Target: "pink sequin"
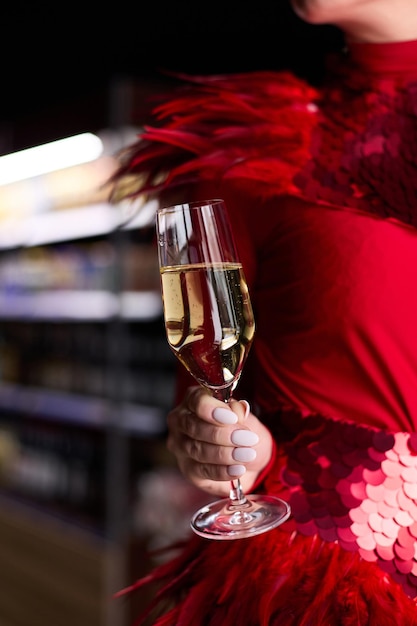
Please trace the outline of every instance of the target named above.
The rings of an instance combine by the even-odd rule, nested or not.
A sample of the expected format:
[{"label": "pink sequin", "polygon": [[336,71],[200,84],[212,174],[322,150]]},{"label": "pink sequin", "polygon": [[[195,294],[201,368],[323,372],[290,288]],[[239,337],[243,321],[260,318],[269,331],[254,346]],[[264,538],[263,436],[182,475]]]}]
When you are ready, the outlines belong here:
[{"label": "pink sequin", "polygon": [[301,417],[292,411],[284,419],[292,420],[292,428],[299,433],[293,441],[286,444],[287,464],[282,477],[288,488],[295,526],[300,533],[308,535],[318,534],[324,541],[338,541],[342,548],[351,552],[357,550],[363,559],[377,564],[403,586],[404,590],[413,597],[417,596],[417,453],[417,437],[408,433],[389,433],[356,424],[342,423],[318,416]]}]

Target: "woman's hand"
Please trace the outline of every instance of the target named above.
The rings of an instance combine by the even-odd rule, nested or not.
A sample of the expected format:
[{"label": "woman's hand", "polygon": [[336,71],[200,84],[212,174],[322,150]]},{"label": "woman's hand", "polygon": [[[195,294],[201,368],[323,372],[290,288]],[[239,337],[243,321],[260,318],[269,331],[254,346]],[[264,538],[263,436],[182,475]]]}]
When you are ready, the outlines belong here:
[{"label": "woman's hand", "polygon": [[250,412],[248,404],[244,401],[232,401],[227,405],[213,397],[200,387],[189,387],[182,403],[168,414],[168,433],[167,446],[177,459],[178,466],[185,477],[200,489],[217,496],[225,496],[229,494],[231,480],[239,477],[244,492],[248,492],[259,474],[271,459],[273,447],[272,437],[268,429]]}]

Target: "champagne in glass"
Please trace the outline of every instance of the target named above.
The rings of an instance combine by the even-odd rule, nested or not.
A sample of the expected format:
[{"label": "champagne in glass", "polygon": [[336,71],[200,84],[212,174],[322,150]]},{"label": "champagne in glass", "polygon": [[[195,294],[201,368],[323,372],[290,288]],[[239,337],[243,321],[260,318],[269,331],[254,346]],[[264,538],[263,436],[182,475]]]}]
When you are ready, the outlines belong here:
[{"label": "champagne in glass", "polygon": [[[242,266],[239,260],[223,200],[208,200],[159,209],[157,215],[158,250],[165,324],[169,346],[180,361],[199,383],[224,402],[228,403],[237,384],[254,337],[255,323],[249,293]],[[198,535],[215,539],[234,539],[259,534],[277,526],[288,518],[290,511],[288,504],[278,498],[258,495],[244,496],[239,479],[231,481],[230,498],[207,504],[192,517],[191,526]]]},{"label": "champagne in glass", "polygon": [[167,336],[170,347],[182,363],[192,374],[200,384],[210,389],[217,395],[227,400],[238,380],[253,338],[255,326],[248,291],[241,264],[216,262],[209,265],[201,263],[196,264],[161,268],[161,276]]}]

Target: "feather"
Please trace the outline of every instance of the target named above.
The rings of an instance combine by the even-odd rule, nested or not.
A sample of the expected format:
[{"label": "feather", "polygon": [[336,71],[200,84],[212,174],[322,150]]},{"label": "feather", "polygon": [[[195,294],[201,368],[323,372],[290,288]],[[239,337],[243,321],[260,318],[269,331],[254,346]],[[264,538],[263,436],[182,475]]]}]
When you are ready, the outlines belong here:
[{"label": "feather", "polygon": [[[186,84],[174,96],[155,108],[154,116],[159,125],[146,126],[135,144],[120,154],[120,166],[113,178],[114,188],[112,196],[118,200],[124,195],[133,198],[141,194],[153,194],[176,187],[187,187],[201,180],[220,181],[227,179],[230,184],[240,185],[249,179],[263,197],[292,188],[291,181],[300,162],[307,159],[311,128],[316,121],[311,102],[317,95],[311,87],[288,73],[260,72],[251,74],[240,74],[212,77],[194,77],[178,75]],[[136,185],[126,185],[126,179],[130,180],[133,175],[141,182]],[[261,163],[264,159],[268,162],[262,167]]]},{"label": "feather", "polygon": [[373,563],[364,561],[356,552],[347,552],[334,543],[326,543],[317,536],[290,535],[282,527],[256,537],[232,542],[217,542],[191,537],[189,545],[179,557],[158,567],[152,575],[143,580],[146,587],[151,581],[161,586],[150,607],[135,621],[133,626],[140,626],[155,607],[160,606],[161,616],[152,623],[157,626],[236,626],[350,626],[417,626],[417,610],[415,602],[405,594],[402,588]]},{"label": "feather", "polygon": [[[155,125],[147,127],[134,144],[120,154],[120,166],[110,181],[113,186],[111,200],[143,195],[154,196],[165,190],[182,189],[186,192],[203,180],[218,189],[225,181],[230,191],[241,190],[252,198],[268,199],[285,193],[297,196],[319,205],[346,206],[417,226],[415,203],[417,192],[417,143],[414,132],[417,114],[417,93],[414,81],[402,83],[394,74],[382,83],[367,73],[361,75],[345,56],[332,70],[343,75],[343,82],[330,80],[319,93],[304,81],[286,72],[262,72],[196,77],[180,74],[175,76],[184,83],[153,110]],[[268,176],[260,176],[261,170],[269,172]],[[262,160],[269,162],[261,168]]]}]

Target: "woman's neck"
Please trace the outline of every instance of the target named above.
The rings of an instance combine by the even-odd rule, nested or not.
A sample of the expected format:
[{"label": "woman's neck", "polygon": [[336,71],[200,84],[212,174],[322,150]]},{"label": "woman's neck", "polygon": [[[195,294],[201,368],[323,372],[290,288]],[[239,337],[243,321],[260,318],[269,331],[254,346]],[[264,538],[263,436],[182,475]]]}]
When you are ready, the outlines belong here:
[{"label": "woman's neck", "polygon": [[407,23],[401,23],[400,27],[395,27],[395,21],[386,23],[382,20],[375,22],[371,27],[369,24],[353,23],[345,23],[340,25],[345,34],[346,41],[369,43],[384,43],[417,40],[417,25],[414,20]]},{"label": "woman's neck", "polygon": [[345,33],[346,38],[351,41],[375,43],[410,41],[417,39],[417,6],[414,0],[379,0],[379,3],[360,3],[355,10],[346,11],[346,16],[340,15],[337,24]]},{"label": "woman's neck", "polygon": [[333,2],[318,0],[290,0],[293,8],[300,18],[311,24],[330,24],[339,28],[343,31],[347,40],[368,43],[378,43],[417,40],[417,5],[416,0],[372,0],[357,2]]}]

